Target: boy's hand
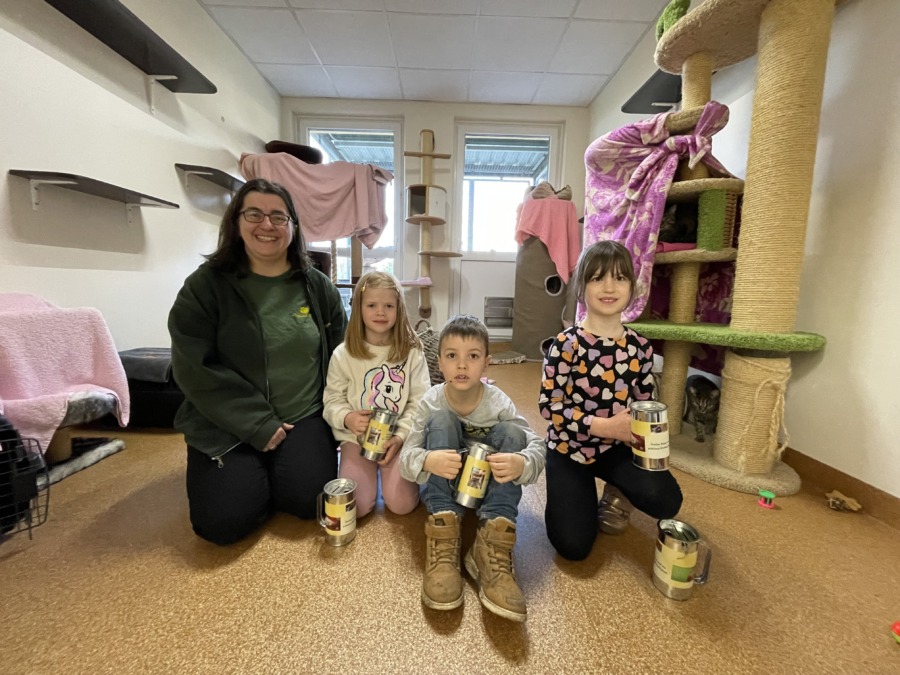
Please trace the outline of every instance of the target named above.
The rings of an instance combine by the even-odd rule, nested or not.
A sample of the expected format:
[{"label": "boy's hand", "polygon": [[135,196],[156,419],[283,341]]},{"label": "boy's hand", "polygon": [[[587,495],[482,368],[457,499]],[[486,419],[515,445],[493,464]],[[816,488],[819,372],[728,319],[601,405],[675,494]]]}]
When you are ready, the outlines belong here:
[{"label": "boy's hand", "polygon": [[346,429],[357,436],[362,436],[365,432],[370,418],[372,414],[372,410],[356,410],[347,414],[344,419],[344,425]]},{"label": "boy's hand", "polygon": [[432,450],[427,453],[423,466],[423,470],[450,480],[454,479],[459,473],[462,467],[462,459],[459,453],[450,449],[445,450]]},{"label": "boy's hand", "polygon": [[490,465],[492,474],[495,480],[499,483],[504,483],[512,481],[520,477],[524,471],[525,465],[525,459],[523,455],[519,453],[493,453],[488,455],[487,460]]},{"label": "boy's hand", "polygon": [[385,466],[390,463],[402,447],[404,442],[402,438],[396,435],[394,435],[384,443],[385,452],[383,458],[376,463],[380,466]]}]

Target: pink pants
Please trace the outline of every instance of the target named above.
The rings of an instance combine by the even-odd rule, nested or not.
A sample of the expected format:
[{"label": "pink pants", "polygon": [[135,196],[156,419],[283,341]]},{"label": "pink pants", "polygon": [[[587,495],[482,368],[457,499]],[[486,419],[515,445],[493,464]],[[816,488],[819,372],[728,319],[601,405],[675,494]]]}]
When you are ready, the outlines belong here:
[{"label": "pink pants", "polygon": [[408,514],[417,506],[419,499],[419,485],[402,478],[399,471],[399,451],[388,465],[380,466],[374,462],[360,456],[360,446],[352,442],[341,443],[339,477],[353,479],[357,484],[356,499],[358,519],[365,516],[374,508],[377,496],[378,472],[381,471],[382,496],[386,508],[398,515]]}]

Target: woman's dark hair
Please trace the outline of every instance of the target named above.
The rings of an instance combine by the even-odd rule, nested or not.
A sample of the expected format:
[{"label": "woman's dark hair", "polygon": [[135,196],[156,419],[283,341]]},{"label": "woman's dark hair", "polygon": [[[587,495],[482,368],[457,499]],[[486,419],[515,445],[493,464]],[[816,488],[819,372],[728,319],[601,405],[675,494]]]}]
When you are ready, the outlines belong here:
[{"label": "woman's dark hair", "polygon": [[583,250],[580,256],[572,281],[572,291],[576,300],[583,303],[586,285],[594,276],[603,277],[610,271],[624,276],[629,280],[631,297],[629,301],[633,298],[636,285],[636,280],[632,258],[625,246],[618,242],[610,240],[598,242]]},{"label": "woman's dark hair", "polygon": [[212,254],[204,256],[213,266],[226,271],[246,275],[250,270],[249,260],[240,233],[238,220],[247,195],[254,192],[276,195],[283,200],[291,220],[290,226],[293,231],[292,240],[287,249],[287,258],[292,270],[305,273],[313,266],[307,254],[306,243],[301,231],[298,216],[289,192],[282,185],[263,179],[254,179],[246,182],[235,195],[224,213],[220,226],[217,248]]}]

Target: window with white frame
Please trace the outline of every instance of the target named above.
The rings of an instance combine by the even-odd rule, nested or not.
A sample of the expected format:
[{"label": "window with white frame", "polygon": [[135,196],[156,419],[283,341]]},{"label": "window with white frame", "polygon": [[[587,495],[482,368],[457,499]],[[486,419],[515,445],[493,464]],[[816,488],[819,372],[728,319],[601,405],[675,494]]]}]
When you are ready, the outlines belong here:
[{"label": "window with white frame", "polygon": [[[351,118],[315,118],[299,116],[297,120],[297,136],[300,142],[322,150],[324,163],[339,161],[374,165],[397,174],[398,167],[402,167],[400,142],[402,138],[401,120],[393,119]],[[362,274],[374,270],[382,270],[402,278],[402,262],[396,258],[397,242],[403,229],[395,224],[403,222],[402,213],[397,210],[403,207],[400,196],[401,180],[396,178],[385,190],[386,225],[373,249],[362,246]],[[333,276],[338,284],[348,310],[351,294],[351,237],[346,237],[332,242],[308,242],[310,249],[338,253],[332,262]]]},{"label": "window with white frame", "polygon": [[561,136],[561,125],[533,125],[460,122],[457,126],[457,171],[459,191],[458,230],[460,249],[464,257],[487,255],[507,260],[517,252],[515,233],[517,210],[528,189],[544,181],[555,183],[559,172],[559,151]]}]

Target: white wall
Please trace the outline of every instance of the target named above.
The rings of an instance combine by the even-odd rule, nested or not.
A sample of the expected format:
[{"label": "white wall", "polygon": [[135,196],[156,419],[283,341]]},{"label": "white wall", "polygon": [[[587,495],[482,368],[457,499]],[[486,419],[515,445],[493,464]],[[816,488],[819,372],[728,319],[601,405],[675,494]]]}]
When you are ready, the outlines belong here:
[{"label": "white wall", "polygon": [[[540,106],[433,103],[425,102],[288,98],[283,101],[282,136],[296,141],[296,117],[351,117],[398,118],[402,120],[404,150],[420,151],[420,130],[429,128],[435,132],[435,152],[455,155],[449,160],[434,160],[432,183],[447,188],[448,224],[432,228],[433,250],[459,250],[459,246],[451,241],[457,236],[453,221],[457,198],[454,182],[454,173],[456,146],[455,125],[457,121],[482,121],[508,123],[565,123],[561,162],[561,185],[570,184],[573,190],[573,200],[581,216],[584,199],[584,165],[583,158],[588,132],[588,111],[584,108]],[[432,325],[439,327],[455,309],[450,307],[450,288],[458,287],[459,259],[431,258],[432,296]],[[409,279],[417,277],[418,227],[400,223],[404,233],[403,258],[403,277]],[[421,159],[405,158],[404,172],[396,171],[397,179],[405,179],[404,185],[421,183]],[[407,300],[411,308],[416,306],[417,300],[413,291],[408,291]]]},{"label": "white wall", "polygon": [[[127,0],[123,3],[218,87],[216,95],[175,94],[155,83],[153,113],[142,72],[46,3],[33,0],[0,3],[0,149],[0,291],[36,293],[62,306],[91,306],[101,309],[119,349],[169,345],[166,315],[183,280],[215,246],[218,226],[229,193],[194,176],[188,179],[188,190],[174,163],[209,165],[239,176],[237,160],[242,151],[261,152],[263,144],[279,135],[280,99],[194,0]],[[39,210],[32,210],[28,181],[7,175],[9,168],[74,173],[178,203],[180,209],[138,209],[130,225],[123,204],[53,187],[41,187]]]},{"label": "white wall", "polygon": [[[823,334],[829,342],[821,353],[793,355],[793,376],[788,389],[786,419],[792,448],[895,496],[900,496],[900,448],[894,428],[900,408],[900,359],[896,357],[900,320],[894,253],[900,249],[900,219],[896,213],[900,195],[895,169],[900,162],[900,47],[892,28],[900,24],[900,4],[893,0],[850,0],[837,11],[830,45],[796,329]],[[731,107],[730,124],[714,138],[713,152],[734,173],[744,176],[754,82],[755,58],[718,73],[713,80],[713,97]],[[634,80],[611,82],[590,108],[592,139],[623,123],[617,108],[655,68],[652,64],[653,45],[641,45],[625,68],[620,75]],[[625,115],[625,122],[639,118]]]}]

